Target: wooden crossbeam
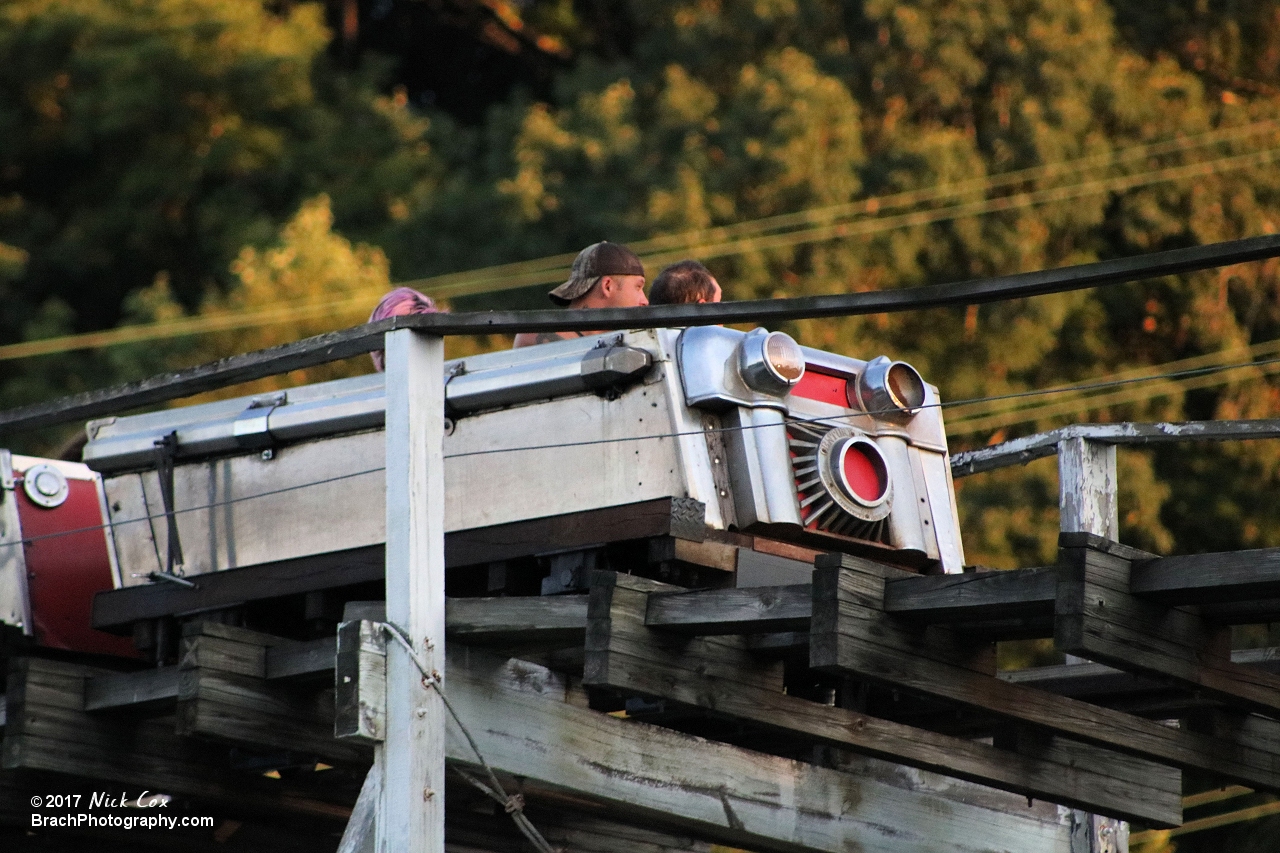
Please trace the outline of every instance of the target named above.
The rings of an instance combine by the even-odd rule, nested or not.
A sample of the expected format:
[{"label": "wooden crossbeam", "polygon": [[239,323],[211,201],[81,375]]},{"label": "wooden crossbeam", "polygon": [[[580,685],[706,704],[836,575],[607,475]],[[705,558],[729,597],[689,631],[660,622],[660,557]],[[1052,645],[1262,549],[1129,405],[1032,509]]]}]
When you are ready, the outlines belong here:
[{"label": "wooden crossbeam", "polygon": [[972,643],[939,626],[917,627],[883,611],[885,580],[906,575],[900,570],[845,555],[820,556],[814,575],[814,612],[809,663],[816,669],[877,681],[895,688],[951,701],[1100,746],[1178,767],[1208,771],[1256,788],[1280,791],[1280,749],[1253,739],[1211,738],[1167,727],[1138,717],[997,679],[990,655],[978,644]]},{"label": "wooden crossbeam", "polygon": [[670,587],[634,577],[601,573],[592,588],[584,683],[708,710],[762,728],[842,747],[988,785],[1123,818],[1165,825],[1180,823],[1180,774],[1166,767],[1057,738],[1037,743],[1033,751],[1023,755],[783,694],[780,665],[754,655],[743,637],[685,637],[645,625],[652,601],[672,592]]},{"label": "wooden crossbeam", "polygon": [[472,645],[555,645],[580,644],[584,638],[587,620],[587,597],[580,595],[559,596],[486,598],[450,598],[446,600],[446,633],[451,640]]},{"label": "wooden crossbeam", "polygon": [[1064,542],[1056,608],[1055,643],[1061,651],[1179,684],[1240,708],[1275,715],[1280,713],[1280,676],[1232,663],[1230,656],[1230,632],[1226,629],[1209,623],[1190,609],[1169,606],[1137,597],[1130,590],[1130,572],[1134,556],[1091,535]]},{"label": "wooden crossbeam", "polygon": [[[519,777],[526,797],[559,795],[608,805],[610,812],[663,826],[680,826],[708,840],[757,851],[845,853],[908,853],[936,846],[941,837],[954,853],[1010,849],[1033,853],[1067,850],[1069,827],[1017,798],[934,777],[910,777],[895,767],[866,759],[853,775],[772,756],[585,709],[561,677],[519,661],[504,662],[476,652],[464,653],[456,649],[449,654],[448,687],[450,699],[476,738],[487,761],[502,773]],[[470,763],[475,759],[460,738],[450,734],[450,756]],[[756,677],[772,681],[773,673],[757,671]]]},{"label": "wooden crossbeam", "polygon": [[[98,593],[93,604],[93,627],[126,634],[137,621],[238,606],[249,602],[359,584],[382,583],[385,571],[385,547],[376,545],[242,567],[192,576],[193,588],[170,583],[154,583]],[[571,550],[613,542],[654,537],[680,559],[711,564],[724,560],[725,546],[694,547],[706,532],[698,502],[677,498],[663,498],[624,505],[447,533],[445,537],[445,561],[451,568],[548,552]],[[670,539],[689,543],[678,547],[664,540]]]},{"label": "wooden crossbeam", "polygon": [[1280,598],[1280,549],[1270,548],[1232,552],[1173,556],[1134,564],[1131,570],[1129,591],[1137,596],[1167,605],[1193,605]]},{"label": "wooden crossbeam", "polygon": [[1000,639],[1015,639],[1052,636],[1054,604],[1057,590],[1057,567],[1039,567],[1007,571],[991,571],[946,575],[897,577],[885,580],[884,608],[897,616],[923,623],[945,624],[968,633],[977,633]]},{"label": "wooden crossbeam", "polygon": [[808,583],[799,585],[734,589],[657,593],[649,598],[645,622],[650,627],[690,635],[762,634],[808,630],[812,605],[812,588]]}]

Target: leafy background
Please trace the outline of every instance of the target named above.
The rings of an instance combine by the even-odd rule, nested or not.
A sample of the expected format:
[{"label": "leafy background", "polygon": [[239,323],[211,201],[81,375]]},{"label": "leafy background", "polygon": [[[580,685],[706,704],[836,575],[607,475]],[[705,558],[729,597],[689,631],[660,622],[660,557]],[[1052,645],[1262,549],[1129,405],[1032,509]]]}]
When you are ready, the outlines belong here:
[{"label": "leafy background", "polygon": [[[1280,4],[1271,0],[848,0],[708,0],[673,2],[332,0],[328,3],[197,0],[11,0],[0,6],[0,346],[104,329],[204,318],[231,327],[242,313],[289,308],[289,321],[0,361],[0,406],[21,405],[358,323],[390,284],[570,252],[604,237],[704,257],[732,300],[903,287],[1024,271],[1275,232],[1280,222],[1280,179],[1269,151],[1279,148]],[[951,310],[795,323],[785,329],[805,343],[866,358],[886,352],[912,362],[953,401],[1146,372],[1195,359],[1249,360],[1280,336],[1280,280],[1271,261],[1099,290]],[[1280,546],[1280,448],[1273,441],[1120,452],[1122,539],[1164,553]],[[1272,417],[1280,391],[1265,364],[1195,383],[1169,380],[1027,410],[994,404],[950,410],[952,451],[1079,421]],[[1008,568],[1051,562],[1056,538],[1056,473],[1049,461],[957,482],[969,561]],[[1147,849],[1264,851],[1271,826],[1264,820],[1149,842]],[[545,286],[455,296],[454,309],[544,305]],[[68,431],[13,437],[13,448],[55,454]],[[364,359],[279,379],[286,384],[366,371]],[[1042,200],[959,216],[944,209],[1030,195]],[[498,338],[449,342],[454,355],[507,344]],[[790,214],[799,225],[741,231],[741,224]],[[1266,626],[1240,632],[1240,643],[1271,642]]]}]

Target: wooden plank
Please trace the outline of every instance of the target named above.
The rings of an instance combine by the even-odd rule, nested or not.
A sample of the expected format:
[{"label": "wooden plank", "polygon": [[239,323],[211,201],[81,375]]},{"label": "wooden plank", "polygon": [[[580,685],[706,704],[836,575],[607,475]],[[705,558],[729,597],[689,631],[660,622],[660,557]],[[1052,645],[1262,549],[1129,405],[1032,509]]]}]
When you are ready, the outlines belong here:
[{"label": "wooden plank", "polygon": [[[387,655],[387,686],[383,776],[375,837],[376,849],[409,853],[444,853],[446,708],[439,692],[444,689],[445,654],[444,409],[443,338],[403,329],[386,335],[386,619],[408,648],[392,642]],[[435,690],[427,686],[415,658],[437,682]]]},{"label": "wooden plank", "polygon": [[267,648],[265,666],[265,676],[268,680],[297,678],[332,677],[337,647],[336,637],[325,637],[310,641],[275,645]]},{"label": "wooden plank", "polygon": [[958,627],[975,623],[1017,619],[1046,619],[1051,626],[1057,586],[1057,567],[1039,567],[1006,571],[985,571],[960,574],[887,578],[885,582],[884,610],[898,616],[923,623],[941,623]]},{"label": "wooden plank", "polygon": [[1057,269],[1020,273],[1008,276],[918,287],[781,299],[567,311],[558,310],[423,314],[396,317],[267,349],[136,382],[0,412],[0,431],[30,430],[120,412],[354,356],[382,348],[384,335],[398,329],[415,329],[438,336],[549,331],[585,331],[702,325],[743,322],[765,323],[783,320],[877,313],[976,303],[1088,288],[1280,255],[1280,237],[1269,235],[1203,246],[1196,246]]},{"label": "wooden plank", "polygon": [[668,561],[679,561],[731,573],[737,570],[739,547],[725,542],[706,540],[699,542],[668,536],[659,536],[650,540],[649,545],[648,561],[653,564]]},{"label": "wooden plank", "polygon": [[1000,444],[955,454],[951,458],[952,471],[955,478],[1014,465],[1024,465],[1034,460],[1055,454],[1063,441],[1079,438],[1114,445],[1147,445],[1159,443],[1197,441],[1238,441],[1274,438],[1280,437],[1280,419],[1239,420],[1144,423],[1077,424],[1004,442]]},{"label": "wooden plank", "polygon": [[168,583],[154,583],[98,593],[93,604],[93,624],[96,629],[127,633],[135,621],[234,607],[248,602],[382,580],[384,568],[384,547],[370,546],[306,557],[248,566],[190,577],[196,587],[190,588]]},{"label": "wooden plank", "polygon": [[[359,584],[382,582],[385,570],[385,546],[377,545],[242,567],[192,577],[194,589],[163,582],[98,593],[93,604],[93,626],[98,629],[128,634],[133,622],[238,606],[249,602]],[[445,540],[445,560],[449,567],[503,560],[540,553],[590,547],[616,541],[670,536],[691,546],[705,534],[704,509],[700,502],[677,498],[659,499],[449,533]]]},{"label": "wooden plank", "polygon": [[788,586],[656,593],[649,598],[645,622],[650,627],[688,635],[762,634],[808,630],[812,605],[812,587],[808,584]]},{"label": "wooden plank", "polygon": [[180,673],[175,729],[178,734],[205,737],[262,751],[287,750],[314,756],[330,765],[365,766],[372,760],[371,748],[353,741],[335,739],[333,725],[335,714],[334,692],[332,688],[318,690],[275,684],[237,674],[200,669]]},{"label": "wooden plank", "polygon": [[1024,755],[788,696],[781,691],[780,667],[751,654],[743,638],[709,637],[690,639],[650,629],[644,622],[652,600],[670,588],[632,577],[601,573],[593,587],[583,683],[707,710],[769,730],[802,737],[1052,801],[1078,805],[1109,814],[1168,825],[1180,822],[1180,773],[1142,760],[1066,742],[1043,744],[1037,755]]},{"label": "wooden plank", "polygon": [[446,598],[446,632],[449,638],[470,645],[496,645],[525,644],[543,647],[582,644],[585,635],[588,605],[587,596],[579,595],[489,598]]},{"label": "wooden plank", "polygon": [[[1017,797],[934,776],[902,773],[900,768],[870,759],[849,760],[858,767],[850,774],[767,755],[596,712],[564,702],[566,682],[542,668],[455,649],[449,653],[449,696],[489,763],[501,773],[519,778],[526,798],[568,796],[566,804],[592,802],[607,806],[611,814],[655,826],[685,828],[708,840],[756,851],[847,853],[909,853],[944,848],[952,853],[977,853],[998,849],[1034,853],[1069,853],[1069,827]],[[474,763],[467,746],[451,725],[450,755]]]},{"label": "wooden plank", "polygon": [[127,709],[134,713],[156,707],[170,707],[178,694],[178,669],[173,666],[128,673],[114,673],[89,677],[86,682],[84,709],[88,711],[103,711],[115,709]]},{"label": "wooden plank", "polygon": [[961,638],[934,625],[919,629],[883,611],[884,580],[905,575],[899,570],[842,554],[822,556],[814,576],[815,601],[810,652],[810,665],[821,670],[862,678],[921,695],[935,697],[986,711],[1105,748],[1186,769],[1206,770],[1257,788],[1280,791],[1280,754],[1251,744],[1208,738],[1168,727],[1141,718],[998,679],[993,671],[974,666],[966,656],[976,653]]},{"label": "wooden plank", "polygon": [[1130,577],[1130,592],[1145,599],[1168,605],[1195,605],[1280,598],[1280,547],[1231,552],[1187,555],[1167,557],[1133,565]]},{"label": "wooden plank", "polygon": [[1229,630],[1208,623],[1190,609],[1169,607],[1130,594],[1130,560],[1092,548],[1062,548],[1063,569],[1060,577],[1055,623],[1055,644],[1062,651],[1181,685],[1240,708],[1274,715],[1280,712],[1280,676],[1235,664],[1230,659]]}]

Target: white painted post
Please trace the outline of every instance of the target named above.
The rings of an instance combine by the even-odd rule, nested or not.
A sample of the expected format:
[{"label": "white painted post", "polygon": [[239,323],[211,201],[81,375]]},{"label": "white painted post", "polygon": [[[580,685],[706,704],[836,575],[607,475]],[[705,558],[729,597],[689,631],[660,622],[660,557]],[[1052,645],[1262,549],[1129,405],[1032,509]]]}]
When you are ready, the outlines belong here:
[{"label": "white painted post", "polygon": [[1080,532],[1095,534],[1112,541],[1118,541],[1117,470],[1115,445],[1081,438],[1071,438],[1058,443],[1058,455],[1060,498],[1060,530],[1065,533]]},{"label": "white painted post", "polygon": [[[1058,456],[1060,499],[1060,531],[1091,533],[1112,541],[1119,541],[1116,445],[1080,438],[1071,438],[1058,443]],[[1129,829],[1127,822],[1073,810],[1071,853],[1127,853]],[[1073,655],[1066,655],[1067,664],[1083,664],[1089,661]]]},{"label": "white painted post", "polygon": [[[399,330],[386,334],[386,572],[387,620],[404,631],[429,669],[443,678],[445,614],[444,581],[444,491],[443,458],[444,417],[443,338],[409,330]],[[382,791],[376,826],[377,853],[444,853],[445,709],[439,694],[423,687],[421,675],[400,643],[387,642],[387,698]]]}]

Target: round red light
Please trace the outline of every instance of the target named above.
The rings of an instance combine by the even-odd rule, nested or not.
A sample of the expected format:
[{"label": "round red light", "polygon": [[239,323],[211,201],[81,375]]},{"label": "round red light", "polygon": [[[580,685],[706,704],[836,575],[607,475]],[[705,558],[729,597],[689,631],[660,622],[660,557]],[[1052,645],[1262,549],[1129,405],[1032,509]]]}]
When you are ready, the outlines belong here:
[{"label": "round red light", "polygon": [[867,504],[873,504],[884,498],[888,485],[887,472],[883,458],[875,447],[864,441],[848,441],[843,449],[840,469],[844,482],[851,496]]}]

